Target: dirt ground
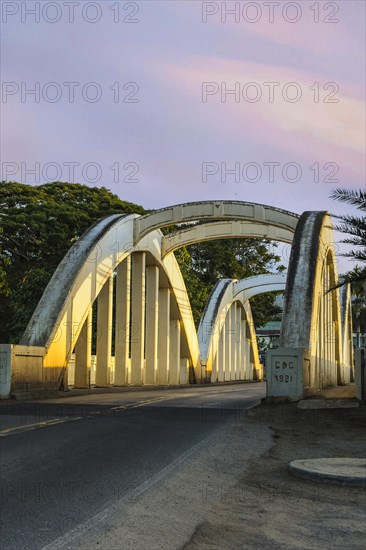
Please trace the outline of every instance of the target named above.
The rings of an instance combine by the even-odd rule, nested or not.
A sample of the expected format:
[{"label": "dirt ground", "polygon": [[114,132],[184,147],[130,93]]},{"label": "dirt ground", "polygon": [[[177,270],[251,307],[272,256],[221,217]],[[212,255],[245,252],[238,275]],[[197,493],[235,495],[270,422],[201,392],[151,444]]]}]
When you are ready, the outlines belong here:
[{"label": "dirt ground", "polygon": [[279,549],[283,550],[306,549],[312,550],[323,549],[357,550],[366,548],[366,493],[362,488],[325,484],[297,478],[288,471],[288,463],[294,459],[329,457],[364,457],[366,449],[366,407],[345,409],[311,410],[299,410],[296,404],[262,405],[248,412],[246,421],[258,429],[271,427],[274,445],[263,454],[254,456],[248,460],[242,477],[233,488],[224,489],[203,521],[196,529],[188,543],[184,546],[184,550],[231,549]]}]

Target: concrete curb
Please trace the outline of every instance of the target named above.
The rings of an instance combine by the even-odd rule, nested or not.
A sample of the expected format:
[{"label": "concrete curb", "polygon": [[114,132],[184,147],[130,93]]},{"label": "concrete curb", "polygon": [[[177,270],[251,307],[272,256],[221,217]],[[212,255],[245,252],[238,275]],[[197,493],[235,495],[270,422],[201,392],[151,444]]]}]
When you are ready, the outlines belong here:
[{"label": "concrete curb", "polygon": [[314,399],[302,400],[298,402],[297,408],[305,410],[316,409],[330,409],[353,408],[357,408],[360,406],[360,402],[355,398],[347,398],[345,399]]},{"label": "concrete curb", "polygon": [[304,459],[292,461],[289,465],[289,469],[293,475],[319,482],[361,487],[366,487],[366,459],[360,458],[351,458],[343,457],[341,458],[328,458]]}]

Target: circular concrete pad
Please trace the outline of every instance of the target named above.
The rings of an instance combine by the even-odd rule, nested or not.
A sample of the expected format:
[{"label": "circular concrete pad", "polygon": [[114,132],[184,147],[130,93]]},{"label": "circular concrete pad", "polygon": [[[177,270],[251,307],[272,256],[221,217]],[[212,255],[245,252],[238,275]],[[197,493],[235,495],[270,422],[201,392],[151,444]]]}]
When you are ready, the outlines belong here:
[{"label": "circular concrete pad", "polygon": [[292,461],[289,465],[290,470],[294,475],[320,482],[328,482],[354,486],[366,487],[366,459],[356,458],[330,458],[304,459]]}]

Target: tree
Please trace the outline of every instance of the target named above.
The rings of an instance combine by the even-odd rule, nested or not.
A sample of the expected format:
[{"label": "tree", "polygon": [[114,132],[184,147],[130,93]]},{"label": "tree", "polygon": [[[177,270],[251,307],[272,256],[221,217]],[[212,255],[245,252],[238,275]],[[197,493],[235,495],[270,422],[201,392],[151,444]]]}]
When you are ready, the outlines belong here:
[{"label": "tree", "polygon": [[1,342],[17,342],[24,330],[50,278],[67,251],[74,243],[96,220],[115,213],[146,213],[142,207],[122,200],[105,188],[91,188],[85,185],[56,182],[38,186],[34,186],[12,182],[0,182],[0,291],[1,303],[0,310]]},{"label": "tree", "polygon": [[[346,214],[342,215],[334,216],[336,219],[340,220],[340,224],[336,225],[335,229],[349,236],[341,241],[341,242],[355,246],[357,248],[343,254],[345,256],[362,262],[366,262],[366,192],[359,190],[350,190],[342,188],[337,188],[329,195],[332,199],[350,204],[356,207],[363,215],[359,216]],[[341,277],[341,285],[348,283],[366,283],[366,267],[358,267],[349,272]]]},{"label": "tree", "polygon": [[[270,250],[269,242],[255,239],[230,239],[198,243],[177,251],[176,255],[185,279],[188,294],[191,302],[194,319],[197,326],[201,317],[204,307],[213,287],[219,278],[230,278],[239,279],[265,273],[282,271],[286,268],[278,263],[281,258]],[[268,295],[258,295],[251,300],[254,322],[255,326],[262,326],[279,315],[280,310],[275,303],[275,294]]]},{"label": "tree", "polygon": [[[345,215],[335,216],[341,223],[334,228],[337,230],[349,236],[341,241],[341,242],[358,247],[342,255],[362,262],[366,262],[366,192],[359,190],[350,190],[342,188],[337,188],[332,193],[330,197],[336,200],[350,204],[354,206],[365,215],[360,216],[352,215]],[[361,267],[357,265],[353,270],[341,276],[338,286],[342,286],[348,283],[351,284],[353,298],[352,303],[353,326],[356,333],[356,347],[360,347],[360,336],[366,331],[366,267]]]}]

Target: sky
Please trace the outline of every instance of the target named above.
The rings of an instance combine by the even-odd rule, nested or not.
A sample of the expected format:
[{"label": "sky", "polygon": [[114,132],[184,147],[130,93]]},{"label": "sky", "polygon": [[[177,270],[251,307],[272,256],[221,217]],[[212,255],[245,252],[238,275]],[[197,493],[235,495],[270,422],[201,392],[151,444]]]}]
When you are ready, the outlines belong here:
[{"label": "sky", "polygon": [[[251,201],[301,213],[306,210],[327,210],[336,214],[353,210],[329,199],[330,192],[336,187],[365,189],[365,3],[361,1],[204,2],[179,0],[126,2],[108,1],[91,2],[81,1],[1,2],[2,90],[1,157],[2,179],[34,184],[57,180],[107,187],[122,199],[138,203],[149,209],[190,201],[217,199]],[[339,257],[340,272],[354,267],[348,260]],[[336,250],[344,251],[337,238]]]}]

